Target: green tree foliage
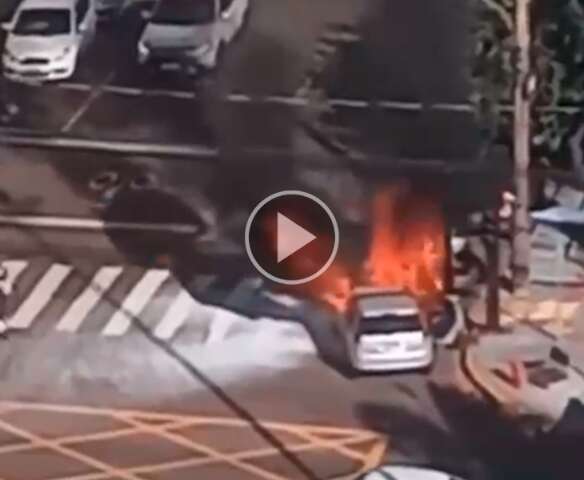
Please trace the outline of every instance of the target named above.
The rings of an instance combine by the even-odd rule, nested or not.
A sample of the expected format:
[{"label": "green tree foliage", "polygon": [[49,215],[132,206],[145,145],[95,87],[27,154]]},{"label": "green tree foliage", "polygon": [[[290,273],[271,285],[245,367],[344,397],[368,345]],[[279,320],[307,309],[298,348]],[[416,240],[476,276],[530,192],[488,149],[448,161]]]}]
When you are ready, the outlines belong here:
[{"label": "green tree foliage", "polygon": [[[571,167],[574,157],[569,142],[584,123],[584,116],[580,110],[584,105],[584,0],[532,0],[532,50],[533,72],[537,77],[537,89],[534,97],[533,120],[533,160],[540,164],[563,168]],[[514,34],[514,0],[476,0],[477,12],[474,31],[475,39],[472,61],[472,76],[475,88],[472,100],[477,106],[478,111],[492,127],[491,131],[499,143],[511,144],[510,109],[512,104],[516,67],[517,52]]]}]

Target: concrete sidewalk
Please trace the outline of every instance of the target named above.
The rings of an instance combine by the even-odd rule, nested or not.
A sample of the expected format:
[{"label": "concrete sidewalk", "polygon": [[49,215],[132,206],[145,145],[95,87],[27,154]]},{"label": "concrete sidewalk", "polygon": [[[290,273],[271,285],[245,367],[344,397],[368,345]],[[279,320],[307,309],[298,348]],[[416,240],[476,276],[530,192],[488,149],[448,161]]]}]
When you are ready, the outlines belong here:
[{"label": "concrete sidewalk", "polygon": [[562,417],[570,401],[576,399],[584,402],[584,355],[579,343],[552,335],[533,323],[522,322],[505,331],[483,334],[465,346],[461,354],[461,369],[471,384],[482,396],[496,404],[513,417],[532,426],[536,425],[545,430],[553,427]]}]

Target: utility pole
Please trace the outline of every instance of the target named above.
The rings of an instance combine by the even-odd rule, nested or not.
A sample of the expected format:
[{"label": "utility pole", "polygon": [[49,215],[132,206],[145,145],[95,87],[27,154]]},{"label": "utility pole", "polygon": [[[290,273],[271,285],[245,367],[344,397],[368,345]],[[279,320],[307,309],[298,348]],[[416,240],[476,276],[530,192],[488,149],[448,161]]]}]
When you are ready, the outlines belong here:
[{"label": "utility pole", "polygon": [[530,160],[530,131],[531,99],[534,88],[531,72],[530,45],[531,41],[530,22],[531,0],[515,0],[515,34],[518,51],[517,68],[514,96],[514,174],[515,192],[517,201],[514,218],[513,257],[512,271],[514,287],[519,295],[528,296],[529,269],[530,263],[530,219],[529,214],[530,192],[529,170]]},{"label": "utility pole", "polygon": [[500,225],[499,205],[498,205],[490,211],[487,220],[487,230],[484,241],[486,251],[487,267],[486,321],[486,325],[490,330],[497,331],[500,327],[500,250],[499,245],[501,236]]}]

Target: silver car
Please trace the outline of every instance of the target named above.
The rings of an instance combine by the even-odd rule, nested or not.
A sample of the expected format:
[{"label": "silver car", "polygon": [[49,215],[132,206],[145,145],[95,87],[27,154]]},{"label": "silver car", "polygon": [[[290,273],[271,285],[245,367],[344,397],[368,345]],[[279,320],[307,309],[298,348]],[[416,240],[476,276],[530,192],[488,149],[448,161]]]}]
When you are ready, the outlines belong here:
[{"label": "silver car", "polygon": [[153,65],[164,70],[185,70],[189,73],[196,73],[198,69],[212,70],[217,64],[223,49],[235,36],[243,24],[250,0],[159,0],[152,11],[144,13],[147,23],[138,44],[138,63],[142,65]]}]

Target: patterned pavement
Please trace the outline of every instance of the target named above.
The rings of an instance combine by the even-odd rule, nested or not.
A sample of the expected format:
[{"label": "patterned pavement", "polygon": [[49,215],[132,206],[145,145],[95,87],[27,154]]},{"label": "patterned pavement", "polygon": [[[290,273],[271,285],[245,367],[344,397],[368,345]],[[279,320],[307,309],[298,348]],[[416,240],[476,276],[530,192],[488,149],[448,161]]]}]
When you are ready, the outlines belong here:
[{"label": "patterned pavement", "polygon": [[[198,478],[208,480],[253,479],[280,480],[305,478],[296,468],[243,421],[237,418],[184,415],[167,413],[13,402],[0,402],[0,480],[182,480]],[[261,422],[263,426],[302,461],[317,479],[332,479],[351,478],[378,465],[387,451],[387,438],[367,430],[314,425]]]}]

